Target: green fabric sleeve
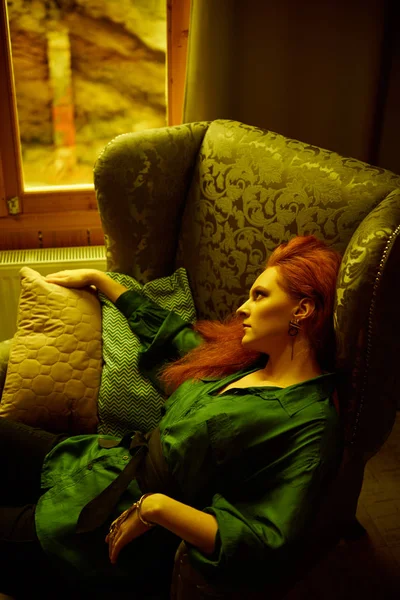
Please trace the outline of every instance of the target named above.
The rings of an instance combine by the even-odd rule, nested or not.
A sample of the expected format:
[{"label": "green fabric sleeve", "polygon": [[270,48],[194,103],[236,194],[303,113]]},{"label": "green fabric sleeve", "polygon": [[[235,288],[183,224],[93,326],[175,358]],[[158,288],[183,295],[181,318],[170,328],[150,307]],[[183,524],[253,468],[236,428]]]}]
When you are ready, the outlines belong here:
[{"label": "green fabric sleeve", "polygon": [[[266,476],[263,495],[256,494],[252,502],[245,493],[246,500],[230,501],[221,494],[214,494],[210,507],[205,508],[204,512],[214,515],[219,523],[214,552],[211,556],[205,555],[196,548],[188,544],[190,561],[194,568],[202,573],[206,580],[217,585],[247,585],[250,581],[257,587],[266,576],[271,582],[283,579],[295,557],[296,544],[305,530],[312,511],[316,506],[315,492],[321,485],[321,469],[319,459],[310,457],[308,461],[303,461],[302,466],[293,477],[284,476],[271,487]],[[243,489],[251,484],[243,481]]]},{"label": "green fabric sleeve", "polygon": [[191,324],[185,321],[178,315],[161,307],[150,299],[138,292],[129,290],[123,293],[117,300],[115,306],[124,314],[133,333],[139,337],[141,344],[139,355],[139,368],[158,388],[162,389],[158,378],[158,374],[163,365],[182,356],[202,343],[202,337],[194,331]]}]

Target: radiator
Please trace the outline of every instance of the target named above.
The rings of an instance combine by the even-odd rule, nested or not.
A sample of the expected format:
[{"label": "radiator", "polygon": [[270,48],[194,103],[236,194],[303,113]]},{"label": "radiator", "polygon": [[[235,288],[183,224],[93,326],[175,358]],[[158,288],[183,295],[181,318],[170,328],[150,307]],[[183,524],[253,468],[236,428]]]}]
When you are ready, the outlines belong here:
[{"label": "radiator", "polygon": [[11,338],[15,334],[20,290],[20,283],[19,270],[26,265],[44,275],[61,270],[79,268],[93,268],[106,271],[106,255],[104,246],[88,246],[86,247],[56,248],[25,250],[0,251],[0,341]]}]

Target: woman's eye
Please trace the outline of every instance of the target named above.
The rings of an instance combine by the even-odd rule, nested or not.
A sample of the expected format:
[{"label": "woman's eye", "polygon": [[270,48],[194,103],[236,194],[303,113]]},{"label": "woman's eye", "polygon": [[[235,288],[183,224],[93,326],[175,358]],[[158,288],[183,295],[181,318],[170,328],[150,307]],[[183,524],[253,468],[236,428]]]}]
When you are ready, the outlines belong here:
[{"label": "woman's eye", "polygon": [[266,295],[265,293],[260,291],[256,291],[254,295],[255,300],[257,300],[265,297]]}]

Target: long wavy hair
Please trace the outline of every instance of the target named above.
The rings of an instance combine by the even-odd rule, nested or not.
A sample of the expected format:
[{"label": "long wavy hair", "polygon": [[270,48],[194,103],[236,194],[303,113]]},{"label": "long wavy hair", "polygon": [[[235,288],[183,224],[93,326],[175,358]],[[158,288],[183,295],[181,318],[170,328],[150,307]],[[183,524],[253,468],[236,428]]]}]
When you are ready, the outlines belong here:
[{"label": "long wavy hair", "polygon": [[[334,366],[335,338],[333,324],[333,313],[337,276],[341,258],[340,254],[312,235],[294,237],[290,241],[280,244],[269,257],[266,267],[274,267],[278,268],[280,286],[296,301],[306,297],[314,301],[315,309],[303,326],[321,369],[330,371]],[[194,379],[223,377],[250,366],[262,358],[262,353],[247,350],[242,345],[243,331],[242,318],[233,315],[224,321],[198,321],[193,327],[204,339],[203,343],[180,359],[166,366],[160,377],[171,392],[188,379]]]}]

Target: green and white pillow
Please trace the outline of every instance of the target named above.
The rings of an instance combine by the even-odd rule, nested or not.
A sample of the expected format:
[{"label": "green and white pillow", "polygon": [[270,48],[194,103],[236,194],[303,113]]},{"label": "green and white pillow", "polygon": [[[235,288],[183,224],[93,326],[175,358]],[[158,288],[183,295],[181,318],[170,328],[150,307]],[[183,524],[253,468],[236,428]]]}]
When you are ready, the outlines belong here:
[{"label": "green and white pillow", "polygon": [[[102,309],[103,368],[98,401],[98,414],[99,418],[98,433],[119,436],[133,430],[149,431],[159,423],[161,415],[161,408],[165,400],[163,396],[148,379],[138,369],[139,339],[131,330],[125,317],[104,295],[99,293]],[[185,268],[180,268],[169,276],[153,280],[143,285],[133,278],[123,274],[108,272],[108,275],[129,289],[139,291],[167,310],[172,310],[185,320],[193,323],[196,318],[196,312]]]}]

